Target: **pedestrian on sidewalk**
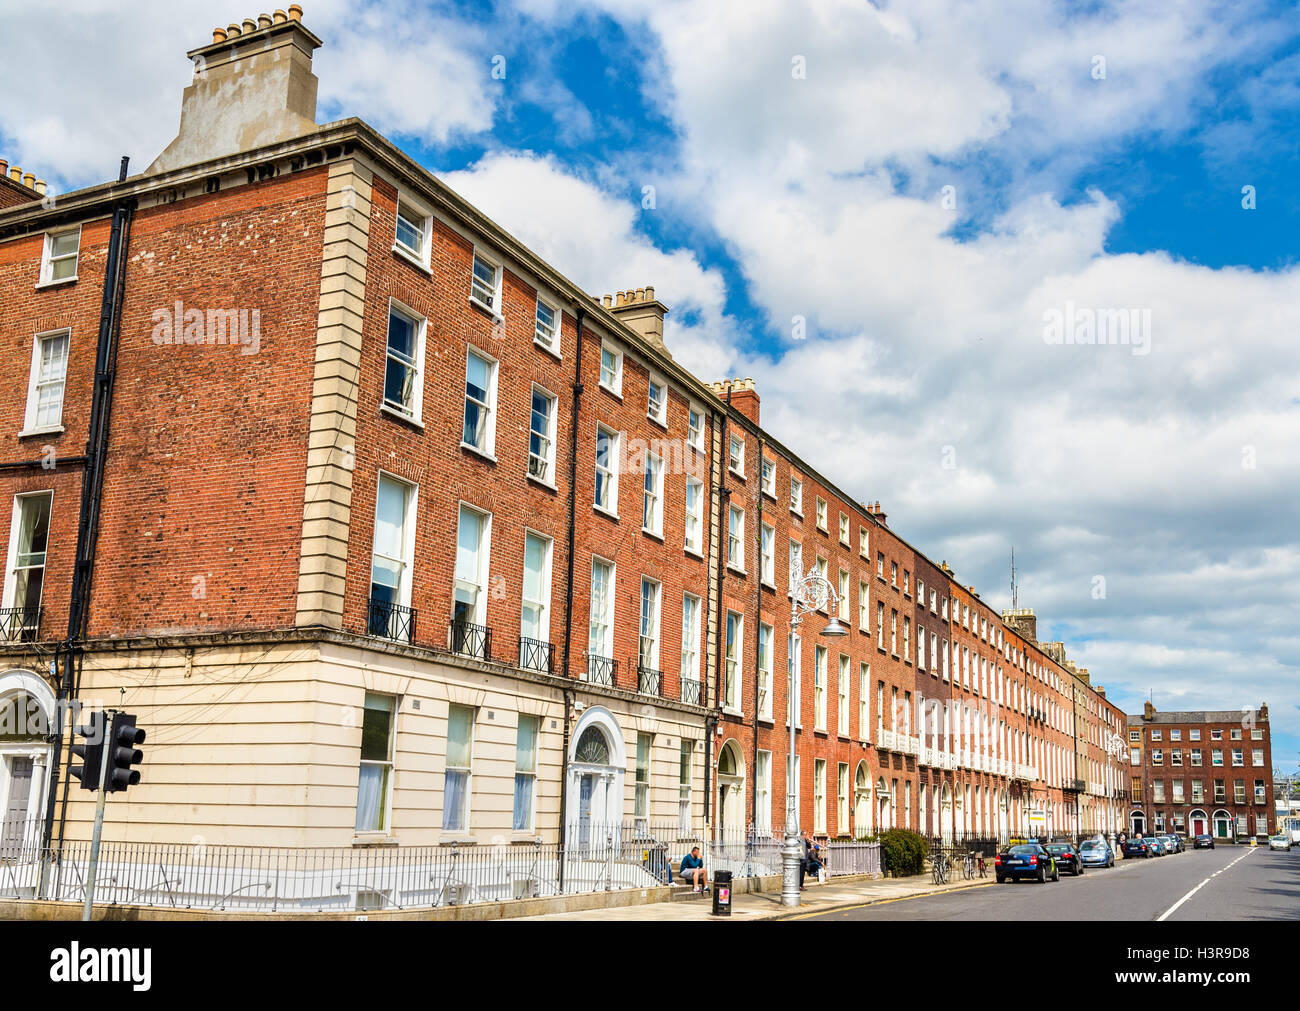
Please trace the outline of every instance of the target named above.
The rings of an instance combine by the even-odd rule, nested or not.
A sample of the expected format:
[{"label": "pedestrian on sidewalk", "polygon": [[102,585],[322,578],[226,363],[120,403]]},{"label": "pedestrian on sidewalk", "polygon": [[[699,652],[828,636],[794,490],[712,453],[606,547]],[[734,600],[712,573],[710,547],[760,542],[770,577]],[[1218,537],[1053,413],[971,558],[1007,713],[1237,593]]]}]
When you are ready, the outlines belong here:
[{"label": "pedestrian on sidewalk", "polygon": [[825,865],[821,855],[821,847],[806,829],[803,842],[804,848],[804,856],[800,866],[800,889],[805,890],[804,880],[805,874],[811,874],[819,876]]},{"label": "pedestrian on sidewalk", "polygon": [[687,855],[683,856],[680,863],[679,874],[683,880],[692,883],[694,892],[709,892],[707,881],[707,873],[697,845]]}]

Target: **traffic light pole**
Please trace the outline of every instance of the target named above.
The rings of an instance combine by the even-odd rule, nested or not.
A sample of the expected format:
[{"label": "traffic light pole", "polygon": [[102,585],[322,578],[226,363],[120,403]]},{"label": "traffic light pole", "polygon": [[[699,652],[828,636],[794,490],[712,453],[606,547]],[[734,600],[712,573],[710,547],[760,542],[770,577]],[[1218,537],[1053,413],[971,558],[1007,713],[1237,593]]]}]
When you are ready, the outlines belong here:
[{"label": "traffic light pole", "polygon": [[[107,772],[109,763],[108,756],[108,741],[100,763],[98,791],[90,857],[85,886],[85,897],[82,916],[82,921],[92,920],[93,896],[105,809]],[[111,726],[111,721],[108,717],[112,711],[105,711],[105,734]]]}]

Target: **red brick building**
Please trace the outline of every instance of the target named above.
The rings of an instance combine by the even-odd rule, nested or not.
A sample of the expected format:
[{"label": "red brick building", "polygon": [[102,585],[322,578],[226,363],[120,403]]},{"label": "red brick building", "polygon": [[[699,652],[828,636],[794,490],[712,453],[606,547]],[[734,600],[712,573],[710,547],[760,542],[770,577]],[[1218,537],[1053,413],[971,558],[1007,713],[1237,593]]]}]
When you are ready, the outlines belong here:
[{"label": "red brick building", "polygon": [[[1120,759],[1111,745],[1124,717],[1055,644],[1038,644],[1031,611],[1000,614],[892,530],[880,505],[857,502],[761,426],[759,395],[749,380],[704,381],[677,365],[663,339],[664,306],[648,286],[601,297],[585,293],[360,120],[315,126],[311,55],[322,42],[291,16],[198,48],[177,138],[144,172],[49,200],[21,176],[0,181],[0,502],[13,512],[0,534],[7,565],[0,609],[0,701],[44,712],[51,730],[0,737],[5,825],[38,818],[56,835],[85,835],[91,806],[69,789],[57,711],[68,700],[128,707],[149,730],[146,785],[113,805],[124,832],[140,838],[290,845],[359,845],[580,837],[612,822],[724,834],[781,831],[787,797],[790,710],[797,740],[794,785],[801,825],[831,836],[861,836],[899,825],[931,834],[1113,831],[1122,823]],[[792,627],[793,587],[812,568],[829,582],[834,598]],[[820,635],[834,616],[847,634]]]},{"label": "red brick building", "polygon": [[1274,834],[1276,827],[1268,706],[1225,711],[1160,712],[1149,702],[1141,715],[1127,717],[1130,753],[1131,803],[1127,824],[1131,832],[1157,833],[1169,831],[1192,835],[1211,834],[1218,840]]}]

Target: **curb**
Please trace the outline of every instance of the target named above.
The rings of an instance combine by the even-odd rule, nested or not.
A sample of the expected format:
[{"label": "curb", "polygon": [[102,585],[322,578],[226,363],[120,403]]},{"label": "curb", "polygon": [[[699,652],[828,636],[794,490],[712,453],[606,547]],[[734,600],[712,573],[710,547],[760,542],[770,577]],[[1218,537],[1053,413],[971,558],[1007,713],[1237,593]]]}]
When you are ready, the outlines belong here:
[{"label": "curb", "polygon": [[997,883],[991,878],[981,881],[964,882],[945,887],[925,889],[908,895],[892,896],[883,896],[875,898],[864,897],[858,900],[839,901],[812,909],[788,912],[781,912],[762,914],[748,918],[751,922],[755,920],[791,920],[820,915],[839,910],[907,900],[992,885]]}]

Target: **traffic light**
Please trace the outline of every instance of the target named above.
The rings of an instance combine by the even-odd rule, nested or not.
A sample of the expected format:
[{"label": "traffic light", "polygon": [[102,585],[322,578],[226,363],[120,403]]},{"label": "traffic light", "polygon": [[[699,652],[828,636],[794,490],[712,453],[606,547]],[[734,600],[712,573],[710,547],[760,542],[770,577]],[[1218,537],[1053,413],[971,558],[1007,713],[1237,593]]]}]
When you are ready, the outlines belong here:
[{"label": "traffic light", "polygon": [[69,776],[79,781],[83,790],[97,791],[99,787],[100,769],[105,747],[105,714],[101,709],[89,712],[88,724],[76,726],[75,735],[85,738],[85,743],[74,743],[71,748],[72,754],[83,761],[81,766],[70,765],[68,771]]},{"label": "traffic light", "polygon": [[144,730],[137,728],[135,715],[118,712],[113,715],[106,753],[108,764],[105,786],[106,793],[123,792],[140,782],[140,772],[131,767],[143,761],[143,752],[135,746],[145,742],[146,735]]}]

